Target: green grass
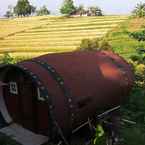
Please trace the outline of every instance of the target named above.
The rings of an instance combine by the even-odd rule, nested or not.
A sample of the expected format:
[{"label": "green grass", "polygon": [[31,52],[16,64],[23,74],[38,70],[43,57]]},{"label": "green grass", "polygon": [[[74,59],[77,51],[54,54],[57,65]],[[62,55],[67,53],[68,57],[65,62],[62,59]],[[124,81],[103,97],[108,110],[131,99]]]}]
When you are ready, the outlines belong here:
[{"label": "green grass", "polygon": [[[144,83],[144,87],[138,85],[138,79],[136,76],[135,81],[136,82],[128,100],[125,105],[123,105],[121,110],[122,114],[122,118],[124,118],[135,122],[137,123],[133,125],[127,123],[123,126],[122,127],[120,134],[121,138],[123,139],[120,145],[144,145],[145,143],[145,85]],[[104,39],[108,40],[112,46],[114,51],[125,58],[128,61],[130,61],[130,57],[134,55],[139,55],[139,58],[141,58],[141,54],[138,54],[138,48],[140,48],[140,47],[145,49],[145,41],[140,42],[136,40],[129,37],[128,33],[131,32],[142,30],[145,25],[145,19],[141,18],[130,18],[125,22],[117,28],[112,31],[113,32],[108,33],[106,37]],[[145,65],[145,61],[143,59],[142,61],[137,61],[132,63],[137,66],[141,64]],[[144,81],[145,82],[145,75],[140,75]]]},{"label": "green grass", "polygon": [[[142,23],[142,24],[142,25],[139,26],[141,27],[135,28],[137,27],[132,25],[135,23],[133,22],[137,20],[135,19],[130,18],[121,25],[113,30],[113,31],[108,34],[107,35],[105,39],[112,45],[113,49],[116,53],[118,53],[124,57],[127,58],[131,56],[133,54],[135,54],[137,49],[141,47],[144,47],[145,49],[145,42],[140,42],[136,40],[129,37],[128,32],[132,32],[138,29],[138,30],[142,29],[143,25],[145,25],[145,20],[144,23],[141,22],[143,21],[142,19],[138,19],[138,23]],[[130,27],[131,25],[132,29]]]}]

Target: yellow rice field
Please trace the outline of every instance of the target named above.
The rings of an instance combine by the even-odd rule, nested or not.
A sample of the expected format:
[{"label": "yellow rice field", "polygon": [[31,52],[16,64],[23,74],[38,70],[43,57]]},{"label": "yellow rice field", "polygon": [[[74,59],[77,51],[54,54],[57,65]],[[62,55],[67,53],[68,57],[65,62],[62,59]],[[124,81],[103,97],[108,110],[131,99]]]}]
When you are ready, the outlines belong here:
[{"label": "yellow rice field", "polygon": [[12,19],[0,19],[0,56],[2,56],[5,52],[9,53],[14,57],[33,57],[41,55],[41,54],[57,52],[61,52],[72,51],[76,49],[79,45],[82,39],[87,38],[100,38],[104,36],[110,31],[115,28],[121,23],[128,19],[128,17],[126,16],[113,16],[91,17],[81,17],[69,18],[57,16],[41,16],[37,17],[16,18]]}]

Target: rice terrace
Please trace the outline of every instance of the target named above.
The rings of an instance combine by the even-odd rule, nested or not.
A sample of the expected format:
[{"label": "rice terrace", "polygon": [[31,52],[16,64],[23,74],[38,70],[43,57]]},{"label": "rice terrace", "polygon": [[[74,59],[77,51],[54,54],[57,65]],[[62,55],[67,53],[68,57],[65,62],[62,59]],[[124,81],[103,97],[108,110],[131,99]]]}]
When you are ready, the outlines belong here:
[{"label": "rice terrace", "polygon": [[145,145],[145,4],[144,0],[136,0],[132,1],[128,0],[89,1],[83,0],[68,0],[50,1],[16,0],[11,3],[7,1],[0,2],[0,99],[0,145]]},{"label": "rice terrace", "polygon": [[17,57],[32,57],[47,53],[61,52],[72,51],[76,49],[79,45],[80,44],[82,39],[89,38],[100,38],[104,36],[110,31],[115,28],[123,22],[129,18],[126,16],[113,16],[91,17],[83,17],[69,18],[53,16],[41,16],[39,17],[34,17],[18,18],[7,20],[0,20],[0,52],[2,56],[4,52],[10,53],[12,56]]}]

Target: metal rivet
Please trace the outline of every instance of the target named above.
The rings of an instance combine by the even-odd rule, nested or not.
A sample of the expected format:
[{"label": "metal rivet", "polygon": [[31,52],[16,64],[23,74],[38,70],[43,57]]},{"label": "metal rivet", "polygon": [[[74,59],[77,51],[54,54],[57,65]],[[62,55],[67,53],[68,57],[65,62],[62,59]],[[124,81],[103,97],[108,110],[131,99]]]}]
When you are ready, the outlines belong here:
[{"label": "metal rivet", "polygon": [[61,81],[61,78],[59,77],[56,78],[58,79],[56,80]]},{"label": "metal rivet", "polygon": [[55,72],[55,70],[53,69],[50,70],[53,72]]},{"label": "metal rivet", "polygon": [[60,85],[63,85],[65,83],[62,81],[61,80]]},{"label": "metal rivet", "polygon": [[73,105],[70,105],[70,108],[73,108]]},{"label": "metal rivet", "polygon": [[50,104],[49,109],[52,109],[54,107],[51,105]]},{"label": "metal rivet", "polygon": [[72,102],[72,99],[70,98],[69,97],[68,102]]},{"label": "metal rivet", "polygon": [[27,70],[27,68],[23,67],[24,70]]},{"label": "metal rivet", "polygon": [[46,88],[43,86],[40,88],[43,90]]},{"label": "metal rivet", "polygon": [[34,73],[30,72],[31,75],[34,75],[32,74]]},{"label": "metal rivet", "polygon": [[36,79],[38,77],[34,75],[32,77]]},{"label": "metal rivet", "polygon": [[41,85],[41,82],[40,81],[36,82],[40,85]]},{"label": "metal rivet", "polygon": [[49,98],[48,94],[46,97],[47,98]]}]

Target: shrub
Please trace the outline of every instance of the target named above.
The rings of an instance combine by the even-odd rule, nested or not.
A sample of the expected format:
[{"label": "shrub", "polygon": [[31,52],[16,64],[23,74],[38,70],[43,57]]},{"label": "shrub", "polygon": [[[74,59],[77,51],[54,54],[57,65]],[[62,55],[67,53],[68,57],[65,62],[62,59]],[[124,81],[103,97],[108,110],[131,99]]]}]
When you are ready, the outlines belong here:
[{"label": "shrub", "polygon": [[99,44],[98,39],[95,38],[91,40],[91,46],[92,50],[95,50],[99,48]]},{"label": "shrub", "polygon": [[84,39],[82,40],[80,45],[78,49],[76,50],[85,51],[90,51],[105,50],[112,50],[112,46],[106,41],[104,40],[100,42],[99,43],[99,39],[95,38],[93,39]]},{"label": "shrub", "polygon": [[100,49],[103,50],[110,50],[108,51],[112,50],[112,46],[108,43],[110,42],[108,42],[104,40],[103,40],[100,45]]},{"label": "shrub", "polygon": [[79,49],[82,50],[88,50],[91,46],[91,41],[88,39],[83,39],[81,42]]},{"label": "shrub", "polygon": [[83,51],[93,51],[98,50],[99,44],[97,40],[98,39],[91,39],[93,40],[89,39],[83,39],[81,42],[80,46],[79,46],[78,50]]},{"label": "shrub", "polygon": [[136,32],[133,32],[129,33],[129,35],[130,37],[135,39],[139,41],[145,41],[145,28],[144,30]]},{"label": "shrub", "polygon": [[2,63],[7,64],[11,64],[15,63],[15,61],[13,57],[12,57],[7,53],[5,53],[2,59]]}]

